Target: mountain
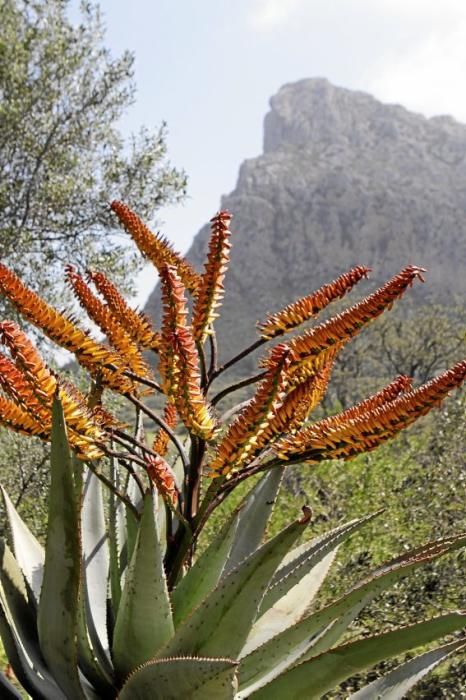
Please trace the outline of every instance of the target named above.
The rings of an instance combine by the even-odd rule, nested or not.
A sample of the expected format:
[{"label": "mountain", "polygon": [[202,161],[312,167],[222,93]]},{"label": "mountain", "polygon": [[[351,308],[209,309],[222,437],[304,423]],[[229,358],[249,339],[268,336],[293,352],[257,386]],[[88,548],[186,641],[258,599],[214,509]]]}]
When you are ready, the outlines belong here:
[{"label": "mountain", "polygon": [[[232,264],[227,276],[223,319],[217,323],[223,338],[221,353],[225,359],[255,338],[255,322],[298,297],[313,290],[355,264],[367,264],[373,269],[372,286],[366,283],[364,293],[410,262],[428,268],[428,284],[416,288],[417,298],[448,302],[453,297],[463,297],[466,290],[466,126],[447,116],[426,118],[397,105],[386,105],[367,94],[336,87],[324,79],[308,79],[283,86],[270,102],[271,108],[264,120],[264,154],[242,163],[235,191],[221,199],[221,208],[230,210],[234,217],[232,224]],[[207,224],[197,235],[187,257],[201,270],[210,232]],[[146,311],[156,319],[160,314],[159,291],[155,289],[148,301]]]}]

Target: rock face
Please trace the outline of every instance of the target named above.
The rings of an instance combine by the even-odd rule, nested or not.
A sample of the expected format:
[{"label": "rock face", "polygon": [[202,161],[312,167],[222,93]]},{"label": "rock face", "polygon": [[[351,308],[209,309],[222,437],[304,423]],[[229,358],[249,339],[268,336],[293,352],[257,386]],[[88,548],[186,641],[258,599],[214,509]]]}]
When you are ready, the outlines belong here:
[{"label": "rock face", "polygon": [[[255,322],[298,297],[313,290],[355,264],[366,264],[373,268],[373,284],[364,286],[364,293],[410,262],[428,268],[428,285],[417,288],[417,295],[448,302],[453,296],[464,297],[466,283],[466,126],[445,115],[428,119],[397,106],[383,104],[369,95],[333,86],[325,79],[311,79],[284,86],[271,100],[271,109],[264,119],[264,154],[241,164],[236,190],[222,198],[221,207],[233,212],[232,265],[227,277],[223,317],[228,323],[217,323],[223,338],[221,353],[225,358],[255,339]],[[207,225],[197,235],[188,256],[202,270],[209,232]],[[153,291],[145,310],[154,317],[159,317],[158,290]]]}]

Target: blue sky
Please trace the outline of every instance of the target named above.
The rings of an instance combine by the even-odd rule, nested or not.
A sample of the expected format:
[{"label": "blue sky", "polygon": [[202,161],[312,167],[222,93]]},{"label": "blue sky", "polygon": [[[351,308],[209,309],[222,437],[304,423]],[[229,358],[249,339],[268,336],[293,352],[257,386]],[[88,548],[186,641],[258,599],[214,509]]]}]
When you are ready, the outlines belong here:
[{"label": "blue sky", "polygon": [[[262,125],[270,97],[285,83],[316,76],[326,77],[337,85],[368,91],[385,102],[396,102],[428,115],[448,113],[466,122],[466,0],[215,0],[100,0],[107,29],[106,45],[116,54],[128,48],[136,54],[137,101],[124,120],[121,129],[128,134],[142,125],[155,126],[166,119],[169,130],[169,155],[172,163],[185,169],[189,177],[189,198],[184,205],[158,212],[163,231],[184,253],[198,230],[218,208],[221,196],[234,188],[240,162],[262,152]],[[152,270],[141,273],[138,300],[142,303],[155,283]]]}]

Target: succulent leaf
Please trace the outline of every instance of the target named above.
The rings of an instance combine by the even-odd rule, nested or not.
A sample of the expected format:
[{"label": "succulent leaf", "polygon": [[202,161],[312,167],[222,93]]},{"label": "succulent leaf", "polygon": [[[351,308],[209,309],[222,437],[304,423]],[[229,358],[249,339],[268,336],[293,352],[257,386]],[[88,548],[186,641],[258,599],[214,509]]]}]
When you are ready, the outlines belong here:
[{"label": "succulent leaf", "polygon": [[[434,541],[406,553],[394,559],[375,570],[370,576],[339,599],[305,617],[293,627],[286,629],[242,659],[240,670],[241,687],[263,685],[306,654],[311,658],[318,650],[319,641],[331,625],[338,624],[340,619],[345,619],[339,630],[340,637],[349,624],[370,601],[376,596],[414,568],[438,558],[466,544],[466,534],[453,537]],[[331,638],[327,637],[325,647],[330,643]]]},{"label": "succulent leaf", "polygon": [[220,581],[217,587],[212,592],[177,629],[174,637],[161,652],[163,656],[181,655],[189,653],[197,655],[222,655],[233,658],[237,657],[248,635],[266,588],[276,569],[285,554],[300,535],[309,522],[310,514],[306,511],[303,518],[293,523],[258,549]]},{"label": "succulent leaf", "polygon": [[143,511],[134,551],[128,569],[116,620],[113,638],[113,657],[118,676],[123,679],[135,668],[153,658],[159,649],[172,637],[174,630],[171,608],[165,577],[152,495],[148,493],[144,499]]},{"label": "succulent leaf", "polygon": [[15,508],[3,486],[0,486],[2,496],[5,509],[8,519],[13,542],[13,546],[15,557],[30,588],[36,602],[39,600],[43,577],[43,572],[45,557],[44,549],[22,519]]},{"label": "succulent leaf", "polygon": [[[263,540],[280,488],[284,472],[283,468],[276,468],[264,474],[245,497],[237,509],[238,519],[238,524],[235,530],[234,540],[224,571],[225,575],[235,568],[258,548]],[[235,518],[235,514],[231,517]]]},{"label": "succulent leaf", "polygon": [[193,658],[186,657],[155,660],[146,664],[134,672],[129,678],[118,696],[119,700],[177,700],[181,698],[189,700],[234,700],[236,688],[236,670],[237,664],[234,660],[219,658]]},{"label": "succulent leaf", "polygon": [[80,530],[78,508],[74,489],[72,465],[63,410],[59,400],[55,398],[53,406],[51,461],[51,481],[50,485],[46,551],[43,581],[38,611],[37,623],[41,652],[57,683],[69,700],[86,700],[79,678],[77,660],[77,645],[76,640],[78,619],[80,575],[81,565]]},{"label": "succulent leaf", "polygon": [[337,647],[290,669],[260,689],[245,696],[240,693],[239,697],[247,697],[253,700],[282,700],[286,697],[290,700],[300,700],[304,697],[310,700],[317,700],[328,691],[335,688],[340,682],[380,661],[429,643],[466,626],[466,612],[457,612],[439,616],[433,619],[360,640]]},{"label": "succulent leaf", "polygon": [[0,632],[3,645],[16,676],[28,693],[39,700],[66,700],[66,696],[59,688],[43,660],[38,639],[34,605],[26,586],[20,569],[13,555],[4,542],[0,540]]},{"label": "succulent leaf", "polygon": [[107,666],[110,674],[111,670],[107,626],[107,585],[109,574],[109,549],[108,538],[105,523],[103,498],[101,483],[97,477],[90,469],[86,469],[84,483],[81,518],[83,561],[83,591],[84,607],[86,623],[93,648],[102,666]]},{"label": "succulent leaf", "polygon": [[171,597],[173,608],[174,623],[176,627],[200,604],[217,585],[227,564],[238,529],[241,511],[236,511],[227,521],[206,549],[194,563],[172,592]]},{"label": "succulent leaf", "polygon": [[466,640],[464,638],[441,646],[417,656],[402,664],[350,696],[348,700],[372,700],[376,698],[383,700],[400,700],[405,697],[407,692],[422,678],[440,664],[459,651],[463,651],[466,645]]}]

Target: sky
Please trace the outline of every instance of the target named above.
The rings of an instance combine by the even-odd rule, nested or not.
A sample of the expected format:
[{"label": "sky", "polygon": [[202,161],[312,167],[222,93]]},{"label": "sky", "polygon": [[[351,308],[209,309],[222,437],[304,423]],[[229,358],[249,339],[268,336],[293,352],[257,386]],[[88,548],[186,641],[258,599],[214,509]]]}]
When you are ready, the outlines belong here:
[{"label": "sky", "polygon": [[[466,0],[130,0],[99,0],[107,29],[106,44],[116,56],[127,48],[135,54],[136,101],[120,125],[125,136],[145,125],[153,128],[165,120],[169,126],[168,147],[170,162],[188,172],[188,197],[185,203],[156,212],[160,230],[184,253],[199,229],[219,209],[221,196],[234,189],[241,161],[258,155],[262,152],[262,128],[270,97],[284,84],[310,77],[325,77],[336,85],[369,92],[384,102],[397,103],[428,116],[449,114],[466,123]],[[138,301],[142,305],[155,284],[154,272],[148,268],[139,276]]]}]

